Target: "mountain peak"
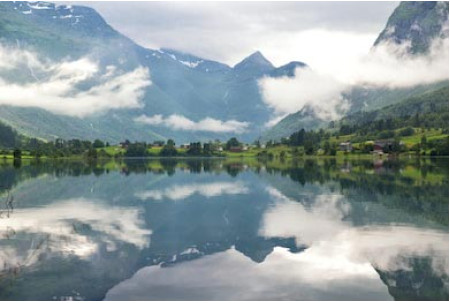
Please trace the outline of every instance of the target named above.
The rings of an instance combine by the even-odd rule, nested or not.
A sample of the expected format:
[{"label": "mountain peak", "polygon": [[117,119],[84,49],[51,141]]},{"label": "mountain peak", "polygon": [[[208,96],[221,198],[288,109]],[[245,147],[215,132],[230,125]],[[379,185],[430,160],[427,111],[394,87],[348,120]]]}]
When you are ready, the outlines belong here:
[{"label": "mountain peak", "polygon": [[255,51],[255,52],[251,54],[251,55],[247,57],[247,59],[256,60],[264,60],[268,62],[269,62],[260,51]]},{"label": "mountain peak", "polygon": [[254,70],[260,72],[265,72],[273,69],[274,67],[272,63],[263,56],[263,55],[260,51],[256,51],[234,66],[234,69],[238,71],[243,70]]}]

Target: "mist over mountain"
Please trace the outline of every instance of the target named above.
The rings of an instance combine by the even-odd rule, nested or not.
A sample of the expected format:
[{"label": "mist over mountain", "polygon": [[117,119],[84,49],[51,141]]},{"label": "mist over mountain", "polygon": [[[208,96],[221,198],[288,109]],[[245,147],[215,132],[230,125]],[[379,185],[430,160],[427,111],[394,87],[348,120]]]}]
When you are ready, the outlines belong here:
[{"label": "mist over mountain", "polygon": [[[32,102],[13,102],[5,96],[1,101],[0,119],[26,135],[49,139],[58,137],[99,138],[116,142],[127,138],[131,140],[150,140],[172,138],[179,140],[203,140],[228,137],[238,132],[243,139],[250,140],[261,133],[264,124],[272,114],[270,109],[264,104],[256,80],[264,76],[277,76],[293,75],[295,68],[305,64],[293,62],[277,69],[258,51],[233,67],[214,61],[170,49],[153,50],[142,47],[115,30],[93,9],[82,6],[57,5],[45,2],[1,2],[0,7],[0,43],[5,48],[2,60],[8,61],[8,57],[14,55],[31,61],[12,67],[9,73],[1,75],[5,86],[19,83],[25,88],[41,83],[49,84],[57,64],[67,65],[78,60],[89,60],[95,71],[74,84],[75,78],[71,83],[71,90],[59,95],[55,102],[69,102],[66,95],[92,90],[96,93],[101,86],[111,82],[102,82],[106,75],[112,74],[112,80],[124,77],[141,68],[148,70],[148,77],[137,79],[143,83],[152,82],[131,92],[137,100],[116,100],[117,106],[110,103],[81,116],[68,110],[56,109],[45,100]],[[171,124],[154,123],[148,124],[141,121],[156,121],[136,119],[143,116],[151,118],[157,115],[167,118],[171,117],[179,127],[171,128]],[[185,122],[196,125],[206,119],[220,126],[211,131],[194,127],[183,129]],[[245,129],[220,129],[221,125],[231,124],[245,127]],[[113,96],[105,96],[102,100],[92,98],[94,104]],[[37,75],[44,64],[41,77]],[[126,84],[122,83],[122,87],[125,91]],[[30,66],[37,62],[39,66]],[[19,72],[21,79],[16,79]],[[124,92],[123,99],[128,99]]]},{"label": "mist over mountain", "polygon": [[[400,102],[407,98],[445,87],[448,82],[448,22],[449,6],[448,2],[401,2],[391,15],[384,29],[379,35],[364,61],[357,68],[353,67],[358,78],[350,80],[348,84],[336,89],[342,100],[341,105],[345,101],[347,105],[344,111],[333,109],[332,95],[326,96],[326,100],[314,100],[307,104],[299,111],[288,115],[262,135],[262,140],[278,140],[302,128],[309,129],[324,128],[328,126],[330,121],[336,118],[321,118],[320,111],[328,110],[341,117],[360,111],[371,111]],[[434,69],[443,66],[442,72],[446,75],[440,79],[432,80],[439,73]],[[325,89],[321,82],[319,90]],[[272,87],[278,81],[272,81]],[[300,75],[298,82],[303,81]],[[417,79],[413,80],[416,75]]]}]

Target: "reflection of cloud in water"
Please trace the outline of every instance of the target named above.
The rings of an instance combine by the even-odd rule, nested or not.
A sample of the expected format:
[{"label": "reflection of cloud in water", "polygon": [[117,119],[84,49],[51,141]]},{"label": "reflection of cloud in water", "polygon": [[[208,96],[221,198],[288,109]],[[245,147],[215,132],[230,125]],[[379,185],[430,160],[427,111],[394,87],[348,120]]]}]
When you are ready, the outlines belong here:
[{"label": "reflection of cloud in water", "polygon": [[223,195],[227,195],[244,194],[249,192],[249,189],[241,182],[213,182],[215,183],[193,184],[181,185],[177,185],[169,187],[163,190],[152,190],[144,191],[136,193],[137,197],[142,200],[152,199],[157,200],[161,200],[165,198],[172,200],[181,200],[193,195],[198,194],[208,198]]},{"label": "reflection of cloud in water", "polygon": [[291,253],[287,249],[276,247],[263,263],[255,263],[233,249],[200,258],[192,261],[177,263],[169,267],[152,266],[141,269],[131,278],[115,286],[106,295],[106,300],[140,300],[144,299],[161,300],[283,300],[289,299],[306,300],[385,300],[392,299],[377,270],[387,271],[410,270],[407,258],[418,257],[432,257],[432,270],[437,274],[448,273],[448,233],[409,226],[375,226],[355,227],[343,219],[351,212],[351,206],[341,195],[317,195],[313,204],[305,205],[290,199],[275,189],[269,187],[268,192],[276,203],[265,212],[259,233],[264,237],[295,237],[298,244],[307,244],[308,248],[301,253]]},{"label": "reflection of cloud in water", "polygon": [[329,195],[320,195],[316,197],[316,201],[308,208],[298,202],[291,200],[271,187],[268,191],[277,204],[265,213],[260,231],[261,235],[267,237],[295,237],[298,244],[305,244],[310,247],[303,253],[305,258],[321,258],[328,268],[340,263],[349,266],[357,266],[365,264],[371,264],[379,269],[389,271],[410,269],[406,259],[413,257],[431,257],[433,269],[436,274],[448,273],[448,234],[440,231],[409,226],[376,226],[354,227],[342,220],[349,212],[351,204],[345,203],[343,196]]},{"label": "reflection of cloud in water", "polygon": [[349,205],[343,202],[343,197],[339,195],[319,195],[315,197],[315,201],[309,209],[297,202],[289,199],[276,189],[272,188],[267,189],[269,194],[276,202],[275,207],[267,211],[264,216],[260,232],[264,237],[296,237],[297,244],[304,244],[309,245],[318,239],[323,239],[333,237],[341,230],[348,228],[348,224],[341,220],[349,212]]},{"label": "reflection of cloud in water", "polygon": [[361,264],[350,267],[345,264],[339,264],[331,268],[325,263],[323,258],[290,253],[287,249],[277,247],[267,258],[263,263],[258,264],[233,249],[188,262],[184,262],[171,267],[152,266],[141,269],[131,278],[122,282],[110,290],[106,295],[106,300],[255,300],[284,300],[288,299],[309,300],[328,300],[332,298],[336,300],[350,299],[369,300],[390,300],[387,289],[380,280],[376,272],[371,268],[370,264]]},{"label": "reflection of cloud in water", "polygon": [[[19,249],[13,246],[2,245],[0,252],[0,271],[12,266],[28,266],[38,261],[40,254],[49,253],[68,255],[75,255],[81,258],[86,258],[97,252],[101,243],[105,243],[108,250],[115,250],[115,242],[124,242],[143,248],[149,245],[150,230],[142,228],[143,222],[139,217],[139,209],[124,207],[112,207],[98,201],[91,201],[80,198],[56,202],[40,208],[34,208],[16,209],[13,215],[9,218],[0,219],[0,239],[6,239],[10,237],[29,240],[31,247],[27,249]],[[94,235],[80,234],[76,229],[83,225],[89,226],[89,233]]]}]

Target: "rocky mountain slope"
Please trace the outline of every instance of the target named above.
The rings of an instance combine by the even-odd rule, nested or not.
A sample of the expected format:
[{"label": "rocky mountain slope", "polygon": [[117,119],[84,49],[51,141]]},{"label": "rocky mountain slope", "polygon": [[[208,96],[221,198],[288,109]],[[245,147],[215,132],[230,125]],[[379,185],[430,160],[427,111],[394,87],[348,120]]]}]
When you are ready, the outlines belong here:
[{"label": "rocky mountain slope", "polygon": [[449,34],[448,24],[449,6],[449,2],[436,2],[432,1],[428,2],[414,1],[410,2],[406,1],[401,3],[393,12],[388,21],[385,28],[380,34],[374,44],[376,46],[384,42],[389,41],[399,44],[406,42],[410,42],[409,52],[414,53],[422,53],[428,51],[432,40],[436,38],[448,38]]}]

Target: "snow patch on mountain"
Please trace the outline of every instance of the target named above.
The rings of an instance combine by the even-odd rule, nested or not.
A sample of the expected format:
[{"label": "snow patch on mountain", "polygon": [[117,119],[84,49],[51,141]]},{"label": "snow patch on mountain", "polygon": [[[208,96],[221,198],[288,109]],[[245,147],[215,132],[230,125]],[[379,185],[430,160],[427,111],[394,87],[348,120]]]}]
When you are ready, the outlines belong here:
[{"label": "snow patch on mountain", "polygon": [[180,63],[191,68],[195,68],[200,64],[204,61],[202,60],[201,60],[193,62],[188,61],[178,60]]},{"label": "snow patch on mountain", "polygon": [[47,9],[46,10],[50,9],[54,9],[55,6],[53,4],[44,2],[30,2],[26,4],[32,9],[39,10]]}]

